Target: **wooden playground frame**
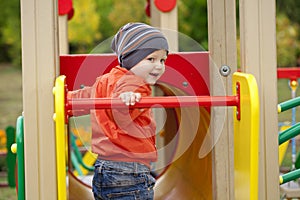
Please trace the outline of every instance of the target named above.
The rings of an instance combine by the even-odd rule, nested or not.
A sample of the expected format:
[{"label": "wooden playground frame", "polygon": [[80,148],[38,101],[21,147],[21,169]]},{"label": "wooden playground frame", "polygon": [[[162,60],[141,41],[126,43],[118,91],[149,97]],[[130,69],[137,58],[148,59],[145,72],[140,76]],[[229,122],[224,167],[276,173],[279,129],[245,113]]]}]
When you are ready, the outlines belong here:
[{"label": "wooden playground frame", "polygon": [[[25,179],[25,185],[31,185],[25,188],[26,199],[57,199],[55,138],[54,136],[55,128],[53,120],[54,102],[52,91],[55,79],[59,74],[59,50],[57,1],[21,0],[22,39],[23,94],[25,158],[25,176],[31,179]],[[277,131],[277,99],[276,42],[276,23],[275,0],[239,0],[241,59],[241,71],[253,74],[258,82],[261,106],[260,132],[259,183],[259,199],[279,199],[279,169],[273,166],[278,166],[278,142]],[[209,47],[212,59],[217,66],[227,65],[231,67],[232,71],[237,71],[236,22],[236,0],[209,0],[208,8]],[[213,177],[214,199],[234,200],[233,137],[233,122],[232,109],[227,110],[227,123],[224,127],[221,137],[213,150]],[[161,13],[152,5],[153,17],[150,23],[155,26],[177,30],[177,8],[168,13]],[[231,82],[232,74],[222,80],[228,95],[232,94]],[[211,80],[211,95],[213,96],[218,84],[214,84],[212,75]],[[212,68],[210,74],[217,74],[216,69]],[[212,110],[212,117],[217,114]]]}]

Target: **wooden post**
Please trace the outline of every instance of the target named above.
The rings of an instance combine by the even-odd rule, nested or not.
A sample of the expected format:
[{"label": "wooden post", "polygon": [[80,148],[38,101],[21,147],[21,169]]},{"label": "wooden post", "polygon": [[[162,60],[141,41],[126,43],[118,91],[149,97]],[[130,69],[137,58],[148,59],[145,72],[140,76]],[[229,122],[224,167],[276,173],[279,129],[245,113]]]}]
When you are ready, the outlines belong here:
[{"label": "wooden post", "polygon": [[277,103],[277,69],[276,46],[276,4],[275,0],[240,0],[240,19],[241,55],[241,68],[243,72],[250,73],[254,75],[257,81],[259,87],[261,107],[260,110],[261,115],[260,130],[260,150],[259,187],[259,199],[279,199],[279,177],[278,154],[278,139],[277,130],[278,126]]},{"label": "wooden post", "polygon": [[151,16],[151,24],[152,26],[161,28],[163,33],[164,33],[168,40],[169,44],[170,51],[175,52],[179,51],[178,50],[178,33],[177,35],[178,29],[178,16],[177,7],[178,1],[175,7],[169,12],[163,12],[159,10],[158,9],[154,3],[154,0],[150,0]]},{"label": "wooden post", "polygon": [[[237,71],[236,38],[236,29],[235,0],[213,0],[207,1],[208,5],[208,25],[209,49],[212,61],[210,67],[210,72],[211,96],[220,95],[220,92],[224,92],[224,95],[232,95],[232,74],[226,77],[222,77],[219,72],[219,68],[223,65],[230,66],[232,72]],[[211,117],[211,123],[210,127],[215,145],[212,156],[213,156],[213,199],[229,200],[234,199],[234,190],[233,147],[233,117],[231,108],[222,109],[218,108],[212,108]],[[221,115],[225,116],[222,124],[218,123],[217,120]],[[224,91],[219,91],[220,87],[224,87]]]},{"label": "wooden post", "polygon": [[69,52],[68,29],[68,14],[64,14],[66,15],[59,15],[58,19],[59,25],[59,43],[60,55],[63,54],[68,54]]},{"label": "wooden post", "polygon": [[58,73],[58,47],[57,42],[58,38],[57,27],[57,8],[56,1],[37,0],[21,0],[22,45],[22,58],[23,98],[24,120],[24,139],[25,173],[25,189],[26,199],[57,199],[56,171],[55,152],[55,137],[53,117],[54,110],[53,105],[54,104],[52,90],[55,78]]}]

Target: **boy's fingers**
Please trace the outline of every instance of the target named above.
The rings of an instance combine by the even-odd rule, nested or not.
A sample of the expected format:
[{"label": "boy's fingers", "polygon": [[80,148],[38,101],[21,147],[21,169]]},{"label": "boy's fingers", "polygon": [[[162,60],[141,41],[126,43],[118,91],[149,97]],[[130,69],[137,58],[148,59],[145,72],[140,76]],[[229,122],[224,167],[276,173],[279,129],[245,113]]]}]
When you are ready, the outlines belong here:
[{"label": "boy's fingers", "polygon": [[135,105],[135,103],[140,101],[141,97],[141,94],[140,93],[126,92],[121,94],[120,94],[119,98],[121,98],[122,102],[123,102],[127,105]]},{"label": "boy's fingers", "polygon": [[131,97],[131,105],[135,105],[135,103],[140,101],[141,97],[141,94],[139,93],[133,93],[133,95]]},{"label": "boy's fingers", "polygon": [[126,99],[125,103],[128,107],[130,105],[132,100],[133,92],[129,92],[125,93],[126,95]]},{"label": "boy's fingers", "polygon": [[141,94],[139,93],[135,93],[136,101],[137,102],[139,102],[141,98]]},{"label": "boy's fingers", "polygon": [[130,105],[134,105],[136,101],[136,97],[134,93],[132,95],[131,93],[130,100]]},{"label": "boy's fingers", "polygon": [[119,96],[119,97],[122,101],[123,103],[124,101],[125,105],[129,105],[130,95],[129,93],[121,93]]}]

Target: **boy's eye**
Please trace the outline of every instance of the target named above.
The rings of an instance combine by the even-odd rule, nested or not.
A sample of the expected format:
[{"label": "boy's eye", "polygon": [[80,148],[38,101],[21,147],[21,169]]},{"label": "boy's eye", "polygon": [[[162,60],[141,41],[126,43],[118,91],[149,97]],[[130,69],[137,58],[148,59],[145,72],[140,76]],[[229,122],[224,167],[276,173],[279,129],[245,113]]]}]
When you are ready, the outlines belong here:
[{"label": "boy's eye", "polygon": [[163,65],[165,63],[166,59],[161,59],[160,61]]},{"label": "boy's eye", "polygon": [[151,62],[154,62],[154,58],[149,58],[147,59]]}]

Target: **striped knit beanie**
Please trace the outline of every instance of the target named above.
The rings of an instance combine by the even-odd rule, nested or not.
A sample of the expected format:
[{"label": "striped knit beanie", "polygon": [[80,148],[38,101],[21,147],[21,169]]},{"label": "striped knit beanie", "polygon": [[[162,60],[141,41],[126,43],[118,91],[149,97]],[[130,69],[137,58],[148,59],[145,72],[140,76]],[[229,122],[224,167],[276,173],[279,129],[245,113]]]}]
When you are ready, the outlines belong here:
[{"label": "striped knit beanie", "polygon": [[162,33],[158,30],[148,25],[141,23],[129,23],[120,28],[120,29],[114,37],[112,41],[111,47],[113,51],[117,54],[120,66],[125,68],[129,70],[147,56],[157,50],[165,49],[168,53],[168,44],[167,40]]}]

